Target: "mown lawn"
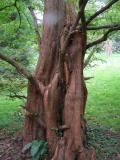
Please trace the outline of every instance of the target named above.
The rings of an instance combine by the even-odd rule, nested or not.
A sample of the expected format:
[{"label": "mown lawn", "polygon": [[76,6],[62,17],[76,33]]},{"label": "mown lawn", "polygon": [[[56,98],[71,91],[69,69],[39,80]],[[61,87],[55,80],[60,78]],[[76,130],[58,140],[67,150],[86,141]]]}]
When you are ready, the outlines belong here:
[{"label": "mown lawn", "polygon": [[20,128],[21,130],[22,124],[22,116],[20,104],[21,106],[22,102],[23,101],[17,100],[13,100],[6,97],[2,95],[0,95],[0,131],[1,129],[6,131],[6,132],[11,134],[12,133],[15,131],[19,130]]},{"label": "mown lawn", "polygon": [[86,74],[91,76],[95,77],[87,82],[88,91],[89,93],[87,105],[86,116],[89,122],[96,122],[114,131],[120,131],[120,56],[118,55],[113,55],[110,57],[106,56],[102,56],[102,58],[106,60],[106,62],[102,64],[100,64],[94,68],[87,71]]},{"label": "mown lawn", "polygon": [[107,62],[102,64],[100,62],[99,65],[94,68],[85,71],[86,76],[93,76],[94,78],[88,81],[87,84],[89,94],[87,103],[86,116],[88,124],[88,139],[90,144],[96,148],[97,156],[97,160],[119,160],[120,158],[120,105],[120,56],[118,55],[112,55],[111,57],[103,56],[101,57]]}]

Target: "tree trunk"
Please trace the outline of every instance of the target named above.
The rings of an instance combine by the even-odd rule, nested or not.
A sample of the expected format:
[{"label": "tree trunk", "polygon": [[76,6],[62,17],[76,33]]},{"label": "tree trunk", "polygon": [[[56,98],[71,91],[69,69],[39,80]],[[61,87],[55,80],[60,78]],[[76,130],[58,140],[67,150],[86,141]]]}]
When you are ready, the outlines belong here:
[{"label": "tree trunk", "polygon": [[[42,94],[41,94],[37,92],[35,87],[34,85],[29,83],[28,86],[28,95],[27,99],[25,120],[24,133],[24,142],[25,144],[33,140],[34,139],[45,139],[49,137],[52,139],[53,136],[53,141],[56,141],[56,134],[52,131],[51,130],[52,127],[57,127],[57,122],[56,118],[59,119],[59,117],[55,117],[56,115],[55,108],[56,110],[59,104],[59,89],[58,85],[56,85],[57,89],[56,89],[52,86],[51,85],[54,81],[58,71],[59,51],[60,45],[60,38],[64,23],[64,19],[65,7],[64,1],[60,0],[46,0],[45,3],[44,15],[43,22],[43,35],[41,47],[41,51],[35,73],[34,77],[44,84],[43,85],[47,88],[43,96]],[[49,104],[47,104],[47,98],[49,90],[53,90],[54,89],[56,95],[51,95],[51,99],[49,95]],[[45,127],[41,126],[41,124],[36,122],[36,119],[43,122],[46,126]],[[39,113],[39,114],[38,118],[31,114],[31,112]],[[49,111],[46,112],[47,108],[49,110],[48,106],[51,107],[51,111],[54,113],[49,113]],[[60,106],[58,109],[59,110]]]},{"label": "tree trunk", "polygon": [[[78,31],[72,34],[69,41],[69,45],[67,46],[66,55],[64,63],[64,76],[65,83],[64,85],[65,89],[63,94],[63,89],[61,84],[60,63],[60,50],[62,50],[67,32],[71,25],[75,17],[74,12],[70,12],[70,10],[73,11],[73,6],[65,7],[65,0],[46,0],[45,5],[43,25],[43,35],[41,47],[41,51],[35,73],[34,77],[39,83],[40,89],[40,93],[33,84],[29,83],[28,86],[28,94],[26,106],[25,122],[24,129],[24,142],[25,144],[35,139],[43,139],[48,141],[49,151],[48,159],[57,160],[95,160],[95,152],[85,149],[86,137],[86,122],[84,118],[84,114],[87,97],[87,91],[83,76],[84,50],[84,43],[86,43],[83,37],[83,33]],[[59,137],[51,128],[59,128],[63,131],[63,136]]]}]

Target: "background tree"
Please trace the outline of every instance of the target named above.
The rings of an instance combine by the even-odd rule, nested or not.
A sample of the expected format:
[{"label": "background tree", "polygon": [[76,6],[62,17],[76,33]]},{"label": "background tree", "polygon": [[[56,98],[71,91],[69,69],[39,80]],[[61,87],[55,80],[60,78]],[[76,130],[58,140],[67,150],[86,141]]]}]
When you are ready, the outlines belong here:
[{"label": "background tree", "polygon": [[[79,7],[76,7],[76,3],[72,1],[52,0],[46,0],[44,3],[43,34],[42,39],[40,38],[38,25],[36,19],[34,12],[34,8],[31,3],[27,1],[27,5],[21,1],[21,4],[25,4],[25,6],[30,12],[33,18],[34,22],[34,28],[37,36],[40,54],[35,72],[32,74],[27,70],[19,63],[14,59],[12,59],[4,54],[0,53],[0,58],[5,61],[9,63],[13,66],[29,81],[28,88],[27,102],[25,108],[26,112],[25,116],[24,139],[24,143],[27,143],[35,139],[42,139],[47,140],[49,149],[48,158],[54,160],[67,159],[65,160],[95,159],[95,151],[91,149],[86,149],[86,122],[84,118],[85,106],[87,98],[87,91],[85,83],[83,74],[84,66],[90,57],[84,61],[86,50],[106,40],[112,32],[120,29],[120,25],[116,23],[108,24],[103,23],[106,22],[101,14],[109,10],[111,6],[115,4],[119,5],[119,0],[112,0],[108,2],[104,2],[103,6],[90,16],[85,13],[86,9],[89,4],[87,0],[84,1],[80,0],[78,4]],[[91,42],[87,36],[89,36],[88,31],[96,31],[100,30],[99,34],[101,38],[95,39],[97,40]],[[17,0],[13,3],[0,9],[1,11],[11,6],[16,6]],[[98,26],[96,24],[98,18],[100,18],[102,25]],[[55,131],[56,129],[60,132],[62,132],[62,135],[58,136]],[[21,23],[21,16],[18,8],[19,19]]]}]

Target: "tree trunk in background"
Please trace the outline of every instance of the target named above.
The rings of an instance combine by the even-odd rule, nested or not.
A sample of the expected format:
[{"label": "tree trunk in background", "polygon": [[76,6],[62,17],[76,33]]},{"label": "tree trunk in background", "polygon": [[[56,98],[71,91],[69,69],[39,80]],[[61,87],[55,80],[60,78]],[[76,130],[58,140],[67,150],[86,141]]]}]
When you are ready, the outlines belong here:
[{"label": "tree trunk in background", "polygon": [[[41,51],[38,62],[36,70],[34,77],[38,80],[41,86],[42,86],[43,92],[38,92],[33,84],[29,83],[28,88],[28,94],[26,106],[26,110],[24,132],[24,142],[25,144],[35,139],[43,139],[48,141],[49,151],[49,155],[48,159],[57,160],[63,160],[61,159],[70,160],[95,160],[95,155],[94,151],[89,151],[85,149],[86,137],[86,126],[84,118],[84,114],[87,96],[87,91],[83,76],[84,49],[84,46],[86,42],[83,38],[83,32],[76,32],[72,35],[68,46],[66,51],[67,55],[64,65],[65,81],[65,89],[66,91],[64,97],[62,91],[60,83],[61,80],[60,73],[59,53],[63,46],[65,37],[67,32],[76,16],[73,10],[73,5],[65,6],[65,0],[46,0],[45,5],[43,25],[43,35],[41,47]],[[54,131],[52,131],[52,128],[60,128],[62,125],[64,134],[63,137],[58,137]],[[37,113],[38,115],[32,113]]]}]

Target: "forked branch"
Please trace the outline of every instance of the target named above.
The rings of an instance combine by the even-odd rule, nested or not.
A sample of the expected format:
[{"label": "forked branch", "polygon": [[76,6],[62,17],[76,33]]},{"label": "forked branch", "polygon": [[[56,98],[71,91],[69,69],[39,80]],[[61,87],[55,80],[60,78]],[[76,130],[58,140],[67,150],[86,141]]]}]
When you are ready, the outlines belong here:
[{"label": "forked branch", "polygon": [[93,20],[98,16],[107,10],[114,4],[120,0],[111,0],[109,3],[96,12],[87,20],[86,24],[89,25],[87,24],[91,23],[92,19]]},{"label": "forked branch", "polygon": [[28,8],[33,18],[35,31],[38,41],[39,45],[41,42],[41,38],[38,25],[36,16],[32,7],[30,5]]},{"label": "forked branch", "polygon": [[60,76],[63,83],[64,83],[64,64],[66,51],[69,44],[69,39],[70,41],[71,36],[74,32],[76,28],[77,27],[80,20],[81,18],[83,28],[84,26],[84,19],[85,21],[84,13],[85,7],[88,1],[89,0],[79,0],[79,11],[77,15],[76,19],[69,31],[65,39],[64,45],[61,51],[60,52],[60,65],[59,63],[60,71]]},{"label": "forked branch", "polygon": [[116,26],[118,27],[114,27],[110,29],[106,32],[104,34],[102,37],[88,44],[87,43],[86,49],[87,49],[101,43],[104,41],[106,41],[110,33],[114,31],[120,30],[120,26]]},{"label": "forked branch", "polygon": [[74,29],[75,31],[76,27],[78,24],[84,12],[86,5],[88,1],[89,0],[79,0],[79,11],[77,15],[77,17],[72,27],[71,26],[70,34]]},{"label": "forked branch", "polygon": [[23,76],[29,80],[31,80],[32,75],[29,73],[30,72],[26,70],[20,63],[9,57],[1,53],[0,54],[0,59],[1,59],[7,62],[11,65],[15,67],[17,71],[23,75]]},{"label": "forked branch", "polygon": [[96,26],[87,26],[87,30],[98,30],[109,29],[113,28],[118,27],[120,26],[120,24],[110,24],[112,25],[108,25]]},{"label": "forked branch", "polygon": [[44,88],[45,89],[44,85],[35,78],[26,68],[23,67],[25,66],[21,66],[23,65],[13,59],[7,56],[2,54],[1,52],[0,54],[0,59],[1,59],[7,62],[11,65],[16,68],[17,71],[32,83],[35,85],[37,91],[41,94],[45,93],[44,92]]}]

